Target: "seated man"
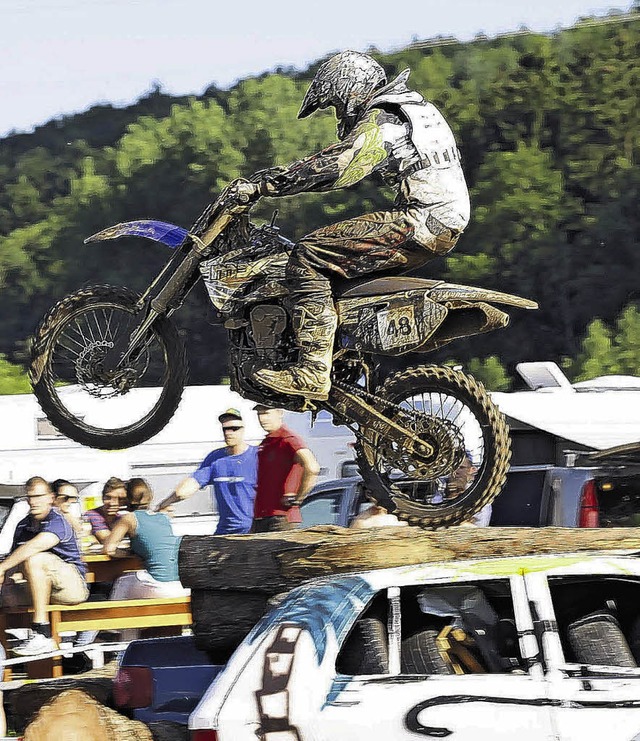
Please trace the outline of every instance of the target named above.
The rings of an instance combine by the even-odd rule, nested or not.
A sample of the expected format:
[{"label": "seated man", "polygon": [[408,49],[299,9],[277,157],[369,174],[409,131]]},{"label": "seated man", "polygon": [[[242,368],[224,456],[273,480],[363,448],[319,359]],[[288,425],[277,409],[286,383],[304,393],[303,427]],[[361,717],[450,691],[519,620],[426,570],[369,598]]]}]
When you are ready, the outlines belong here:
[{"label": "seated man", "polygon": [[[57,646],[51,637],[51,631],[46,609],[49,604],[65,604],[72,605],[84,602],[89,594],[85,578],[86,568],[80,557],[79,545],[72,526],[54,506],[54,495],[49,484],[41,477],[36,476],[28,480],[25,485],[26,497],[30,507],[30,514],[18,524],[15,533],[11,552],[0,564],[0,580],[3,604],[30,604],[34,607],[32,636],[22,645],[14,649],[15,654],[29,656],[56,650]],[[17,573],[19,567],[27,583],[15,583],[10,578]]]},{"label": "seated man", "polygon": [[57,479],[51,483],[51,487],[54,493],[54,506],[62,513],[72,526],[79,541],[81,541],[84,533],[83,526],[83,522],[78,518],[72,507],[79,505],[79,494],[77,488],[67,480],[63,479]]},{"label": "seated man", "polygon": [[119,512],[126,499],[126,487],[124,481],[116,477],[110,477],[104,485],[102,492],[102,506],[88,511],[84,514],[84,518],[91,526],[91,533],[100,544],[104,544],[120,517]]}]

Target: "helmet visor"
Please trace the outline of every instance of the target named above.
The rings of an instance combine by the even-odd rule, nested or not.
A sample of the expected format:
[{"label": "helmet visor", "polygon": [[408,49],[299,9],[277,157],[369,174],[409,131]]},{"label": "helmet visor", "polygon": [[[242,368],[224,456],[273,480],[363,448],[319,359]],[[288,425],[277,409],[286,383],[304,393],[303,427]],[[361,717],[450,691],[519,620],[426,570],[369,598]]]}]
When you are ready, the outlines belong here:
[{"label": "helmet visor", "polygon": [[307,117],[316,111],[320,106],[320,100],[313,83],[312,82],[306,93],[297,116],[298,120]]}]

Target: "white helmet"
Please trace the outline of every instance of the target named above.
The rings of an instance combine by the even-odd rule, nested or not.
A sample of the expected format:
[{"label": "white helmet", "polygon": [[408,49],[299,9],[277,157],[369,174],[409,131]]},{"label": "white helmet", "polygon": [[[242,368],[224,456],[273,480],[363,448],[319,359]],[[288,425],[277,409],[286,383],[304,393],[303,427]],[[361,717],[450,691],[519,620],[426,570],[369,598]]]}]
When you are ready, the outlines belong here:
[{"label": "white helmet", "polygon": [[297,118],[304,118],[319,109],[334,106],[338,122],[337,130],[338,138],[342,140],[351,130],[356,122],[365,103],[370,100],[374,92],[385,85],[387,80],[384,70],[373,58],[366,54],[352,51],[346,51],[335,55],[321,65],[306,93]]}]

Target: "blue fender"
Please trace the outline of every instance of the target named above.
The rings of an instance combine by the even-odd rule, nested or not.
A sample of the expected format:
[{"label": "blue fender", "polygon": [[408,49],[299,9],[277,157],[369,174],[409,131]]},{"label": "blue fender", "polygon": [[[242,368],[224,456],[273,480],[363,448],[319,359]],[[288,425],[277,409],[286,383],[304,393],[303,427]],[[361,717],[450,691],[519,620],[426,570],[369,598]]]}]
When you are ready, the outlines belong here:
[{"label": "blue fender", "polygon": [[164,222],[152,220],[137,220],[117,224],[107,228],[91,236],[84,240],[84,244],[113,239],[125,236],[138,236],[162,243],[174,249],[182,244],[188,233],[184,228]]}]

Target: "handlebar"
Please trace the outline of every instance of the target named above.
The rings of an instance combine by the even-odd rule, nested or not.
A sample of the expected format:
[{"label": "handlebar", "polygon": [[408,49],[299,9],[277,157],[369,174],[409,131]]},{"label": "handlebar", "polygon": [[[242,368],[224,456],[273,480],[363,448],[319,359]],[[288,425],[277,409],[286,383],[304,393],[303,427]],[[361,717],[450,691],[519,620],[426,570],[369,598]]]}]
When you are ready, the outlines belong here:
[{"label": "handlebar", "polygon": [[[233,186],[241,182],[250,182],[242,178],[238,178],[224,188],[219,195],[203,212],[193,225],[189,233],[197,244],[199,239],[204,245],[201,250],[209,247],[216,237],[220,235],[236,213],[244,211],[250,203],[250,197],[245,194],[236,194],[232,201],[229,197]],[[224,221],[220,226],[219,221]]]}]

